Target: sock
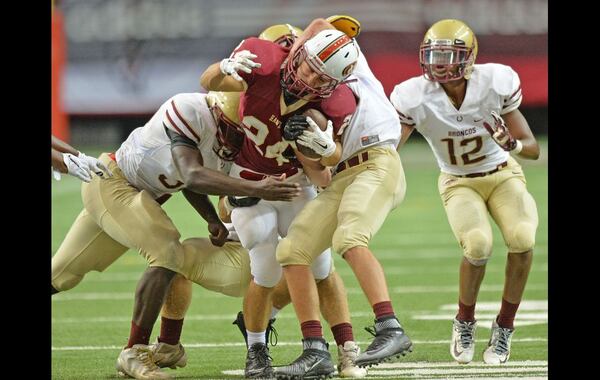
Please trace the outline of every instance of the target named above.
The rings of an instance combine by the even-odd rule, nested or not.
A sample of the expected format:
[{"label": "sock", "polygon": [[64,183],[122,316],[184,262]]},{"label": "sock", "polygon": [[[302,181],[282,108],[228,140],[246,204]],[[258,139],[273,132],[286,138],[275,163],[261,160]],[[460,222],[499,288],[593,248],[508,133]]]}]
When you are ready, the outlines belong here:
[{"label": "sock", "polygon": [[258,332],[253,332],[246,330],[248,337],[248,347],[251,347],[253,344],[258,343],[266,344],[266,339],[265,337],[266,331]]},{"label": "sock", "polygon": [[182,330],[183,323],[183,319],[177,320],[161,317],[161,327],[160,336],[158,337],[158,341],[171,345],[175,345],[179,343],[180,337]]},{"label": "sock", "polygon": [[152,329],[145,329],[138,326],[132,321],[131,323],[131,327],[129,339],[126,348],[131,348],[133,345],[138,344],[148,345]]},{"label": "sock", "polygon": [[456,319],[460,321],[464,321],[471,322],[475,321],[474,313],[475,311],[475,304],[469,306],[464,304],[459,300],[459,308],[457,316],[456,314]]},{"label": "sock", "polygon": [[514,319],[520,303],[514,304],[507,301],[503,297],[502,301],[502,305],[500,311],[497,318],[497,322],[499,326],[505,328],[514,329]]},{"label": "sock", "polygon": [[301,328],[304,339],[311,338],[323,338],[322,327],[320,321],[315,320],[312,320],[301,323]]},{"label": "sock", "polygon": [[392,316],[394,315],[394,311],[392,306],[391,301],[383,301],[385,302],[380,302],[373,305],[372,307],[375,314],[375,318],[378,320],[382,318],[383,317]]},{"label": "sock", "polygon": [[281,309],[279,309],[274,306],[273,305],[270,317],[270,319],[274,319],[278,313]]},{"label": "sock", "polygon": [[341,323],[330,328],[334,336],[337,346],[343,346],[345,342],[350,341],[354,341],[353,334],[352,325],[349,323]]}]

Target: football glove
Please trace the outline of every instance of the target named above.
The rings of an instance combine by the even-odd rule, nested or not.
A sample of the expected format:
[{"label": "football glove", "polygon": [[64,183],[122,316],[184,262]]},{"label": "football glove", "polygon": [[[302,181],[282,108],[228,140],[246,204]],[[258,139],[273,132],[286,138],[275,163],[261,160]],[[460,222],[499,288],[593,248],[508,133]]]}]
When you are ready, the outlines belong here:
[{"label": "football glove", "polygon": [[91,182],[91,172],[89,168],[87,163],[80,159],[80,158],[69,153],[63,153],[63,160],[67,168],[67,172],[68,174],[76,177],[85,182]]},{"label": "football glove", "polygon": [[88,166],[89,171],[93,172],[97,175],[101,177],[103,176],[104,172],[109,176],[107,177],[112,177],[113,173],[111,172],[109,168],[96,158],[88,156],[81,152],[80,151],[78,158]]},{"label": "football glove", "polygon": [[511,135],[504,121],[500,115],[492,110],[491,115],[494,121],[493,126],[484,121],[483,125],[491,136],[494,141],[504,150],[515,154],[520,152],[522,148],[522,143]]},{"label": "football glove", "polygon": [[306,116],[299,114],[290,117],[286,122],[283,129],[283,136],[284,140],[291,141],[295,141],[303,132],[309,128],[309,124]]},{"label": "football glove", "polygon": [[331,120],[328,120],[326,130],[322,131],[319,127],[310,117],[305,117],[309,125],[309,129],[306,130],[297,138],[296,143],[312,149],[314,152],[323,157],[330,157],[336,150],[336,145],[332,137],[333,127]]},{"label": "football glove", "polygon": [[261,67],[261,64],[253,61],[253,59],[257,57],[256,55],[247,50],[243,50],[236,53],[231,57],[222,60],[220,64],[220,69],[223,74],[232,76],[236,80],[241,82],[243,79],[238,73],[239,70],[243,71],[247,73],[251,73],[252,69]]}]

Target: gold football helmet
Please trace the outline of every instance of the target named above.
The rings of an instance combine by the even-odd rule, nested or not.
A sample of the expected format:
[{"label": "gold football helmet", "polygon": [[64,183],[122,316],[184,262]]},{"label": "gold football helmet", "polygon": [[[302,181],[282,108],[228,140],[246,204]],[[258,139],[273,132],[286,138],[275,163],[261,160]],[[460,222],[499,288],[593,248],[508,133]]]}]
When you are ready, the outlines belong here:
[{"label": "gold football helmet", "polygon": [[452,19],[444,19],[433,24],[425,34],[422,44],[420,46],[420,52],[419,56],[421,68],[426,79],[437,82],[442,83],[462,78],[469,79],[473,69],[478,49],[477,39],[470,27],[460,20]]},{"label": "gold football helmet", "polygon": [[348,15],[332,15],[326,19],[329,23],[333,25],[336,29],[341,31],[350,37],[354,38],[358,36],[360,32],[361,25],[359,21],[353,17]]},{"label": "gold football helmet", "polygon": [[258,37],[259,39],[268,40],[276,43],[280,45],[289,49],[293,44],[296,38],[300,36],[303,32],[303,30],[297,27],[293,26],[289,24],[276,24],[278,25],[273,25],[265,29]]},{"label": "gold football helmet", "polygon": [[218,156],[224,160],[229,161],[234,160],[241,149],[245,134],[240,122],[238,110],[240,100],[241,92],[224,92],[210,91],[207,96],[207,102],[215,120],[217,128],[217,145],[212,148]]}]

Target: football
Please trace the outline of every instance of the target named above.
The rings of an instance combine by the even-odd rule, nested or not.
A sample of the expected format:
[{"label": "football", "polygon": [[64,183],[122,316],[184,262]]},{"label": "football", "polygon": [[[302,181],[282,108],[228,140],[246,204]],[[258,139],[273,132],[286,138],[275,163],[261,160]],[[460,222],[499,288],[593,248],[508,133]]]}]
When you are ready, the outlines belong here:
[{"label": "football", "polygon": [[[327,127],[327,119],[319,110],[313,109],[306,109],[302,114],[302,115],[310,117],[319,127],[322,131],[325,131]],[[296,142],[297,150],[305,156],[309,158],[317,159],[321,157],[321,156],[313,151],[313,150]]]}]

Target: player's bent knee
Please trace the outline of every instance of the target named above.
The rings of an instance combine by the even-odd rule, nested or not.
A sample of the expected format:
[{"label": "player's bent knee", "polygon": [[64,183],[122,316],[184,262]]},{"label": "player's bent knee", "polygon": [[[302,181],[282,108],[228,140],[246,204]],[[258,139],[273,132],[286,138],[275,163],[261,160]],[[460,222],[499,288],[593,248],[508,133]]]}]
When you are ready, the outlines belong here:
[{"label": "player's bent knee", "polygon": [[355,247],[368,247],[369,243],[370,237],[358,232],[352,232],[351,229],[343,226],[339,226],[335,231],[332,240],[332,247],[333,251],[340,255],[344,254],[348,251]]},{"label": "player's bent knee", "polygon": [[72,289],[80,283],[84,277],[84,275],[79,275],[64,272],[59,276],[50,282],[53,288],[60,292],[66,291]]},{"label": "player's bent knee", "polygon": [[472,264],[478,266],[484,265],[492,254],[492,241],[491,237],[483,231],[478,229],[473,229],[464,234],[461,243],[466,259]]},{"label": "player's bent knee", "polygon": [[519,253],[527,252],[533,249],[535,244],[535,240],[536,226],[531,223],[527,222],[521,222],[516,224],[511,234],[511,238],[507,245],[510,252]]},{"label": "player's bent knee", "polygon": [[279,241],[276,252],[276,258],[281,266],[294,265],[311,265],[313,261],[312,257],[308,254],[298,249],[298,244],[294,245],[289,237],[287,237]]}]

